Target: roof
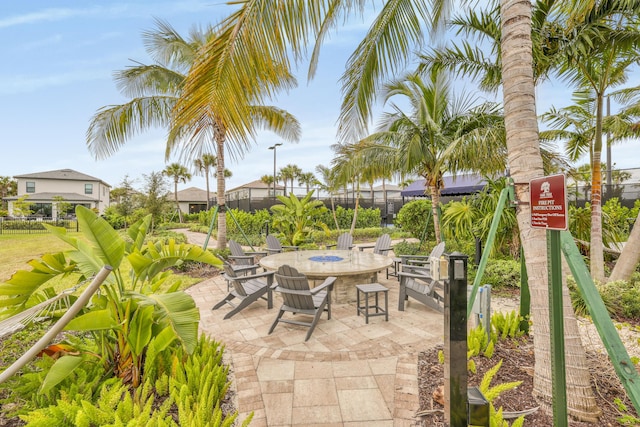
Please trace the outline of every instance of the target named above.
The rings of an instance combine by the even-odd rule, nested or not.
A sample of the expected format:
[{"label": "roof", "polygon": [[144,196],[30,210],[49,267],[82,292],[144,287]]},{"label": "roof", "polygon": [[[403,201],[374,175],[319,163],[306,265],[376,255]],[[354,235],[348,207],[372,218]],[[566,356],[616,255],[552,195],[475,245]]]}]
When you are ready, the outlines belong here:
[{"label": "roof", "polygon": [[70,169],[61,169],[57,170],[33,173],[31,174],[15,175],[14,178],[19,179],[49,179],[62,180],[85,181],[94,181],[101,182],[106,185],[110,187],[110,185],[98,178]]},{"label": "roof", "polygon": [[[446,196],[469,195],[481,191],[486,184],[486,180],[479,175],[475,174],[468,174],[470,175],[448,176],[443,177],[443,183],[444,185],[441,191],[441,196]],[[401,197],[426,197],[425,190],[425,184],[426,180],[422,179],[414,182],[401,191]]]},{"label": "roof", "polygon": [[[27,194],[27,200],[32,201],[54,201],[54,197],[62,197],[63,201],[68,202],[93,202],[99,200],[95,197],[91,197],[84,195],[76,193],[67,193],[45,192],[40,193],[33,193]],[[17,200],[25,195],[19,197],[17,196],[5,197],[4,200]]]},{"label": "roof", "polygon": [[[234,188],[227,190],[227,192],[237,191],[238,190],[251,188],[252,189],[271,189],[273,188],[273,184],[267,184],[260,180],[257,180],[250,182]],[[276,185],[276,189],[283,189],[284,187],[280,185]]]},{"label": "roof", "polygon": [[[187,202],[197,202],[195,201],[206,203],[207,201],[207,191],[196,187],[190,187],[179,191],[178,190],[177,195],[178,201]],[[210,192],[210,197],[214,197],[212,196],[216,193]],[[173,197],[173,194],[170,195]]]}]

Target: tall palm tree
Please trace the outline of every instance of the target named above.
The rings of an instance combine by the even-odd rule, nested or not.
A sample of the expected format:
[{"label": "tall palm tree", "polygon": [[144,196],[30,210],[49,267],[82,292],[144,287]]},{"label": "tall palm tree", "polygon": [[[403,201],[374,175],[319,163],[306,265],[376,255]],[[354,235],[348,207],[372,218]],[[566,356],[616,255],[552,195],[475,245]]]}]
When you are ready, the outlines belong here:
[{"label": "tall palm tree", "polygon": [[412,74],[388,84],[386,88],[386,103],[399,96],[407,100],[411,110],[408,114],[394,104],[394,112],[383,115],[378,131],[365,140],[378,144],[368,148],[381,148],[396,157],[394,162],[403,172],[422,176],[431,197],[436,240],[440,241],[440,217],[438,209],[444,174],[449,173],[455,174],[462,171],[479,171],[489,175],[505,170],[504,155],[505,151],[503,117],[494,104],[478,104],[474,99],[465,95],[457,96],[453,95],[443,72],[435,67],[430,71],[426,82],[419,74]]},{"label": "tall palm tree", "polygon": [[329,194],[333,219],[336,229],[339,229],[339,225],[336,214],[335,205],[335,201],[334,197],[335,193],[339,187],[334,171],[330,168],[324,165],[317,165],[315,169],[318,174],[320,175],[321,181],[319,179],[320,188]]},{"label": "tall palm tree", "polygon": [[172,163],[165,168],[162,173],[164,175],[173,179],[174,185],[174,199],[179,217],[179,222],[182,223],[183,222],[181,209],[180,208],[178,198],[178,185],[180,182],[185,183],[189,181],[192,177],[187,168],[179,163]]},{"label": "tall palm tree", "polygon": [[209,182],[210,172],[211,168],[215,166],[217,162],[216,156],[209,154],[203,154],[201,157],[194,160],[194,165],[197,171],[205,176],[206,185],[207,203],[207,210],[211,208],[210,187]]},{"label": "tall palm tree", "polygon": [[[208,97],[200,103],[195,103],[185,90],[187,86],[187,73],[198,66],[203,59],[203,46],[215,46],[215,52],[204,52],[209,60],[225,61],[225,50],[243,51],[231,34],[220,27],[207,27],[203,30],[193,29],[186,40],[164,21],[157,21],[155,30],[143,32],[143,39],[147,52],[155,62],[149,65],[137,63],[133,66],[117,73],[115,78],[117,86],[130,101],[121,105],[113,105],[101,108],[93,117],[87,132],[87,144],[90,151],[96,158],[105,158],[113,154],[133,136],[152,127],[159,126],[170,130],[166,146],[166,158],[177,152],[189,163],[205,154],[216,153],[217,203],[219,207],[217,245],[220,250],[226,248],[225,179],[225,147],[229,148],[233,159],[244,154],[257,129],[270,129],[287,141],[298,141],[300,133],[299,123],[292,115],[276,107],[263,105],[262,91],[268,95],[273,95],[278,90],[291,88],[296,83],[287,67],[280,64],[262,62],[264,70],[272,70],[267,82],[258,76],[244,80],[240,86],[221,82],[216,88],[215,97]],[[185,119],[182,115],[185,111],[182,104],[186,98],[198,105],[195,115]],[[228,109],[227,100],[234,100],[233,112],[241,115],[242,119],[236,122],[227,120]],[[231,79],[240,75],[235,71],[224,74]],[[246,81],[255,82],[247,88]],[[219,103],[219,98],[225,99],[225,103]]]}]

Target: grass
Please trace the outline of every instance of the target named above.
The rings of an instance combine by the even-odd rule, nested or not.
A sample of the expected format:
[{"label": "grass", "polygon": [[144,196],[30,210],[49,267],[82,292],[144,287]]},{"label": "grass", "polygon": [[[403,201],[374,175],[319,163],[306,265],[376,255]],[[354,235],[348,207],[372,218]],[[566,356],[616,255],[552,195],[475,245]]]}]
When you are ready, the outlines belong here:
[{"label": "grass", "polygon": [[[46,253],[55,253],[69,250],[73,248],[52,234],[30,234],[0,235],[0,276],[0,283],[7,281],[18,270],[31,270],[30,266],[27,264],[30,260],[39,258]],[[179,279],[181,282],[180,289],[185,289],[203,280],[183,274],[179,274],[167,281],[164,286],[169,286]],[[77,277],[67,277],[65,278],[57,278],[51,281],[49,285],[54,287],[58,291],[70,288],[75,285]],[[81,233],[75,232],[71,232],[67,234],[72,237],[83,238]]]},{"label": "grass", "polygon": [[[0,258],[2,261],[0,264],[0,281],[4,282],[9,279],[14,272],[21,269],[29,269],[27,262],[33,259],[37,259],[46,253],[55,253],[72,249],[69,245],[58,238],[48,233],[41,234],[18,234],[0,235]],[[68,234],[73,237],[78,237],[82,234],[73,232]]]}]

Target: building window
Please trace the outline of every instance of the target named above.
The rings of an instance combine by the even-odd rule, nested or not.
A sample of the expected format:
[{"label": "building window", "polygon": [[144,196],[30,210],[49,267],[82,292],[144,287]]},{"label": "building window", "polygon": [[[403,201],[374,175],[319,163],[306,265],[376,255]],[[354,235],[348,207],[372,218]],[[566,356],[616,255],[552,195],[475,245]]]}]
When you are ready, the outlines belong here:
[{"label": "building window", "polygon": [[35,193],[35,182],[26,182],[26,192],[29,193]]},{"label": "building window", "polygon": [[85,184],[85,194],[93,194],[93,184]]}]

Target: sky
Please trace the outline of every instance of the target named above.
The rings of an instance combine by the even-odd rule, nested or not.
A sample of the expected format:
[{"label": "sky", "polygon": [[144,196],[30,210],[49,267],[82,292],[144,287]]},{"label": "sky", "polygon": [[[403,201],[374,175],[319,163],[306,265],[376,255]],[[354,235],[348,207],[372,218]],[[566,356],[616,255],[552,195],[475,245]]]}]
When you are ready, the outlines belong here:
[{"label": "sky", "polygon": [[[91,118],[99,108],[128,101],[118,91],[113,80],[113,72],[124,69],[135,61],[151,63],[142,43],[141,32],[155,28],[155,19],[167,20],[180,34],[186,36],[191,28],[215,23],[235,9],[219,0],[168,0],[110,1],[30,0],[25,2],[6,1],[0,2],[0,57],[4,58],[0,72],[0,148],[0,176],[12,176],[67,168],[96,177],[116,188],[127,175],[136,188],[142,188],[144,174],[165,169],[165,130],[155,129],[132,137],[115,155],[103,160],[95,160],[87,150],[85,134]],[[273,173],[273,151],[267,148],[282,141],[276,152],[277,170],[288,164],[295,164],[305,172],[314,172],[317,165],[330,165],[333,154],[330,146],[336,143],[336,126],[341,100],[339,79],[347,59],[365,32],[372,14],[351,22],[332,35],[322,49],[317,76],[310,82],[306,81],[306,66],[298,70],[298,88],[273,100],[271,104],[287,110],[301,122],[302,140],[296,144],[285,142],[271,132],[261,132],[243,159],[227,159],[226,165],[233,175],[227,181],[227,190]],[[550,106],[563,107],[570,101],[570,92],[562,83],[548,83],[538,89],[537,109],[540,113]],[[640,167],[637,141],[614,148],[614,161],[619,168]],[[179,185],[180,189],[194,186],[205,189],[204,177],[195,176],[188,183]],[[638,85],[640,72],[630,78],[630,85]]]}]

